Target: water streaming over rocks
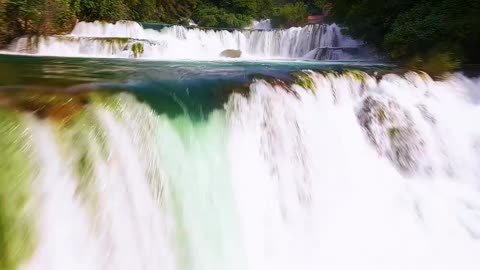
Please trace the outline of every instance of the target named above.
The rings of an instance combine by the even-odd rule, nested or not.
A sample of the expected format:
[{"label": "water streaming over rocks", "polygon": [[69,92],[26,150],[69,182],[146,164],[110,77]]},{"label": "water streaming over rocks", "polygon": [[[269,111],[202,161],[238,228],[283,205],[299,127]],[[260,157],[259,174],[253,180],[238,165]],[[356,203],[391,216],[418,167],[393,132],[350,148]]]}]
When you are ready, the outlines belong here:
[{"label": "water streaming over rocks", "polygon": [[[180,26],[174,26],[166,27],[161,30],[145,29],[137,22],[121,21],[114,24],[98,22],[89,23],[85,22],[78,23],[71,34],[63,36],[25,37],[19,38],[10,45],[8,50],[12,52],[40,55],[61,56],[108,57],[160,59],[168,60],[189,59],[204,60],[221,59],[221,52],[229,49],[242,51],[243,59],[300,58],[304,57],[313,59],[332,60],[346,59],[351,58],[348,53],[342,54],[337,53],[331,56],[313,53],[321,49],[336,48],[336,51],[340,51],[345,47],[351,50],[358,46],[357,42],[341,34],[340,29],[337,25],[310,25],[280,30],[259,31],[255,30],[218,30],[190,29]],[[141,53],[135,53],[135,43],[143,49]]]},{"label": "water streaming over rocks", "polygon": [[[5,205],[0,205],[0,224],[27,224],[30,234],[23,234],[21,230],[0,234],[6,242],[28,245],[19,255],[5,254],[12,259],[11,269],[100,269],[104,270],[159,269],[225,270],[338,269],[445,269],[477,270],[480,260],[480,150],[480,126],[471,122],[480,117],[478,93],[480,81],[457,75],[436,82],[423,73],[389,74],[375,77],[359,71],[331,72],[304,71],[293,75],[294,81],[255,79],[231,92],[225,102],[196,115],[178,96],[171,96],[183,110],[172,114],[158,99],[136,96],[135,92],[112,91],[60,92],[2,92],[0,114],[2,125],[0,143],[16,154],[1,171],[2,179],[23,171],[21,188],[9,189],[9,198],[22,198],[20,207],[36,213],[28,223],[22,223],[24,211],[7,214]],[[2,180],[3,189],[12,183]]]}]

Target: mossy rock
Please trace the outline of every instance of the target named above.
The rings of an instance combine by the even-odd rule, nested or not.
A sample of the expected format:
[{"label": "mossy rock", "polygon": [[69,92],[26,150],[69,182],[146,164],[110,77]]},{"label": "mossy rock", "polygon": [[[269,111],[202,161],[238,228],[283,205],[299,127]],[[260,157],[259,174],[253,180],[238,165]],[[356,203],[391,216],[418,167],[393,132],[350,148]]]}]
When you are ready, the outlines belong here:
[{"label": "mossy rock", "polygon": [[143,43],[134,43],[131,49],[134,57],[137,58],[141,57],[144,53],[144,47]]},{"label": "mossy rock", "polygon": [[352,77],[356,80],[362,83],[365,83],[366,79],[368,76],[368,74],[364,72],[356,70],[348,70],[347,69],[346,74]]},{"label": "mossy rock", "polygon": [[73,95],[61,93],[42,93],[29,91],[15,95],[12,100],[15,107],[16,108],[22,111],[30,112],[40,118],[48,118],[58,122],[68,122],[79,113],[83,110],[85,105],[89,103],[87,95]]},{"label": "mossy rock", "polygon": [[101,38],[92,38],[92,40],[98,41],[102,43],[103,44],[109,45],[113,49],[120,48],[124,50],[126,49],[124,48],[128,48],[128,45],[131,39],[129,38],[113,38],[107,37],[109,38],[105,38],[99,37]]},{"label": "mossy rock", "polygon": [[316,83],[315,82],[309,73],[305,72],[296,72],[290,75],[295,79],[295,83],[302,87],[303,88],[310,91],[314,94],[317,87]]},{"label": "mossy rock", "polygon": [[0,108],[6,108],[17,111],[31,113],[41,119],[49,119],[58,124],[67,125],[86,109],[86,105],[93,103],[101,104],[113,109],[117,107],[112,96],[112,92],[90,92],[86,91],[74,92],[70,92],[45,89],[29,89],[12,92],[6,91],[0,93]]},{"label": "mossy rock", "polygon": [[399,104],[391,99],[369,96],[364,100],[360,109],[357,113],[357,117],[368,138],[380,154],[388,157],[401,172],[410,174],[419,169],[419,161],[423,159],[424,147],[424,141],[417,129],[408,112],[401,108]]},{"label": "mossy rock", "polygon": [[254,74],[249,77],[254,81],[262,80],[265,81],[270,84],[274,84],[277,79],[278,81],[278,79],[272,76],[261,74]]},{"label": "mossy rock", "polygon": [[254,82],[257,81],[263,81],[271,86],[276,90],[280,89],[281,90],[296,97],[296,98],[300,98],[299,94],[295,90],[290,83],[283,80],[277,79],[277,78],[265,75],[255,75],[253,76],[252,77]]},{"label": "mossy rock", "polygon": [[234,93],[242,95],[244,97],[249,97],[250,95],[250,84],[241,84],[228,89],[228,90],[225,91],[229,97],[231,93]]}]

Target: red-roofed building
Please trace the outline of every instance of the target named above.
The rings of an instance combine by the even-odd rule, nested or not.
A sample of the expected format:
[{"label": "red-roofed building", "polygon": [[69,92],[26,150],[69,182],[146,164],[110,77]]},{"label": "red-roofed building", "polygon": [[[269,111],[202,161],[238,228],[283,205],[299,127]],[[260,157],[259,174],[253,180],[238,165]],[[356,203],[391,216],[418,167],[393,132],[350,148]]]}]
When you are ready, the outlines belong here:
[{"label": "red-roofed building", "polygon": [[318,24],[323,23],[326,16],[328,16],[328,15],[333,7],[333,5],[332,3],[328,3],[323,7],[322,14],[323,15],[312,15],[307,18],[309,24]]},{"label": "red-roofed building", "polygon": [[311,24],[319,24],[323,22],[325,16],[323,15],[316,15],[312,16],[308,16],[308,23]]}]

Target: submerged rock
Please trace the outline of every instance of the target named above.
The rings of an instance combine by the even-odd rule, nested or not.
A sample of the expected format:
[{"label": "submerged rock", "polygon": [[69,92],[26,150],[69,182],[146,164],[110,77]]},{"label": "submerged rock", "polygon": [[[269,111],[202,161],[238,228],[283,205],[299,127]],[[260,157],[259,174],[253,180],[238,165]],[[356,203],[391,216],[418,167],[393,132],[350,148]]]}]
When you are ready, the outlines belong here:
[{"label": "submerged rock", "polygon": [[363,102],[361,107],[357,113],[357,117],[367,136],[380,154],[388,157],[395,165],[400,170],[405,173],[412,173],[417,170],[424,151],[424,142],[416,128],[408,112],[402,109],[398,103],[390,99],[380,98],[369,96]]},{"label": "submerged rock", "polygon": [[221,52],[220,56],[224,57],[233,58],[237,58],[241,57],[243,51],[239,50],[228,49]]}]

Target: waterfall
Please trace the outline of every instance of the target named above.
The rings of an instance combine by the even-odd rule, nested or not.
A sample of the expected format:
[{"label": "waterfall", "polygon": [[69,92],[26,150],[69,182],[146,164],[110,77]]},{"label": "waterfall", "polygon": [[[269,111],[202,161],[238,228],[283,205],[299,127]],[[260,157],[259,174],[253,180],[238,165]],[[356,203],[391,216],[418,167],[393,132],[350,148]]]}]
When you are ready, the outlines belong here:
[{"label": "waterfall", "polygon": [[0,224],[10,224],[14,230],[0,232],[7,269],[104,269],[108,270],[141,269],[223,270],[342,269],[477,269],[480,262],[480,126],[471,122],[480,117],[479,80],[469,79],[458,74],[437,82],[424,73],[372,75],[358,71],[322,72],[305,71],[293,75],[293,82],[255,79],[247,86],[231,92],[225,102],[196,116],[182,101],[175,98],[184,111],[171,113],[168,106],[155,106],[161,100],[138,98],[135,92],[39,92],[32,100],[30,92],[2,92],[0,142],[4,167],[0,170],[1,196],[11,201],[0,205]]},{"label": "waterfall", "polygon": [[265,19],[258,21],[254,21],[250,27],[249,28],[256,30],[271,30],[272,28],[271,20],[269,19]]},{"label": "waterfall", "polygon": [[[79,22],[73,30],[71,34],[62,36],[26,37],[19,38],[8,47],[10,52],[52,56],[143,58],[162,60],[185,59],[208,60],[221,59],[221,52],[228,49],[241,50],[243,59],[259,59],[316,57],[310,52],[322,48],[349,48],[358,46],[358,42],[342,35],[337,25],[308,25],[304,27],[296,27],[283,30],[270,30],[266,31],[248,30],[218,30],[188,29],[181,26],[175,26],[167,27],[159,31],[151,29],[144,29],[139,23],[127,21],[120,21],[114,24],[98,22]],[[338,56],[331,60],[337,60]],[[141,47],[140,51],[135,50]]]}]

